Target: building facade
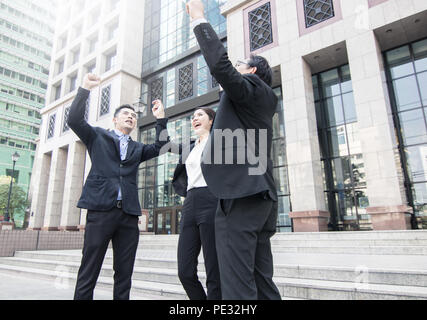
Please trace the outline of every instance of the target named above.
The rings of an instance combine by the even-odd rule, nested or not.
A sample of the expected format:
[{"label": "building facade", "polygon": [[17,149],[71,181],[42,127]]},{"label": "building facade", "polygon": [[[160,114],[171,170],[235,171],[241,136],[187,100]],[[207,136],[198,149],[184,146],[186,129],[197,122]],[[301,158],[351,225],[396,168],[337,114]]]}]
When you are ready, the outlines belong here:
[{"label": "building facade", "polygon": [[[427,2],[415,0],[204,0],[207,17],[228,49],[230,60],[234,63],[253,54],[265,55],[273,69],[273,88],[279,99],[274,124],[273,164],[279,199],[278,232],[415,229],[426,228],[427,180],[426,175],[427,113]],[[166,107],[169,134],[176,141],[192,135],[190,117],[196,108],[203,106],[218,107],[220,89],[215,79],[211,76],[198,47],[185,12],[185,2],[177,0],[146,0],[138,19],[127,19],[135,25],[143,23],[132,36],[142,38],[129,42],[126,52],[135,54],[134,59],[123,59],[120,45],[129,33],[120,33],[117,48],[117,61],[124,61],[122,67],[103,76],[103,86],[91,94],[88,118],[94,125],[109,126],[112,114],[103,117],[104,101],[108,91],[108,80],[117,77],[135,80],[123,87],[112,106],[132,96],[141,108],[138,140],[145,143],[153,143],[155,119],[150,112],[151,100],[162,99]],[[84,44],[66,42],[79,19],[89,21],[96,16],[98,1],[83,11],[55,35],[52,74],[48,86],[49,105],[42,111],[43,123],[36,159],[37,169],[33,175],[32,228],[76,230],[84,224],[84,212],[75,208],[90,162],[82,145],[73,134],[64,132],[62,123],[72,99],[76,75],[79,83],[84,70],[94,70],[102,75],[106,69],[110,48],[95,30],[107,30],[114,20],[93,29],[85,28]],[[147,220],[146,230],[160,234],[178,233],[183,199],[175,194],[170,181],[179,157],[173,154],[166,154],[141,165],[138,178],[140,202]],[[94,56],[83,58],[74,70],[69,61],[98,43],[90,39],[100,39],[103,48]],[[129,61],[136,62],[130,70],[125,66]]]},{"label": "building facade", "polygon": [[[61,7],[55,30],[53,45],[52,62],[50,66],[46,105],[41,111],[42,122],[31,184],[31,204],[29,228],[35,230],[77,230],[85,225],[86,212],[76,207],[84,181],[90,170],[91,162],[84,145],[67,125],[67,118],[71,104],[86,73],[95,73],[101,77],[101,85],[92,91],[87,103],[86,118],[91,125],[106,128],[113,128],[113,115],[116,108],[124,104],[131,104],[139,108],[141,80],[142,45],[144,5],[140,0],[107,0],[89,1],[80,0],[76,1],[65,1]],[[136,132],[133,138],[137,138]]]},{"label": "building facade", "polygon": [[[56,5],[54,1],[5,0],[0,3],[0,116],[0,176],[12,177],[12,155],[17,151],[20,157],[13,172],[14,183],[18,185],[28,194],[36,148],[36,140],[39,134],[41,119],[40,110],[44,107],[53,41]],[[25,212],[16,212],[14,218],[16,227],[23,227]]]},{"label": "building facade", "polygon": [[[230,0],[219,2],[205,1],[206,16],[226,43],[231,62],[246,58],[253,54],[261,54],[269,60],[274,71],[274,87],[280,101],[275,119],[273,158],[276,182],[280,194],[278,228],[280,232],[414,229],[426,227],[425,205],[427,198],[425,171],[426,106],[427,20],[427,2],[414,0]],[[181,1],[147,1],[144,53],[142,100],[146,102],[159,97],[166,101],[171,131],[176,137],[190,133],[189,115],[198,106],[215,106],[218,101],[214,87],[216,81],[203,71],[205,66],[199,52],[187,30],[188,20],[182,13]],[[165,155],[142,166],[139,179],[140,199],[150,215],[149,230],[159,233],[176,233],[183,201],[173,193],[171,178],[176,161],[175,155]],[[140,121],[142,142],[153,140],[153,118],[146,114]],[[223,18],[212,9],[217,4],[222,16],[226,18],[226,28],[221,28]]]},{"label": "building facade", "polygon": [[[164,101],[169,119],[168,130],[173,140],[179,142],[189,136],[194,138],[191,128],[190,118],[196,108],[201,106],[217,108],[219,101],[219,86],[215,79],[211,76],[197,43],[193,32],[190,28],[190,20],[185,11],[185,3],[181,1],[152,1],[146,0],[141,103],[148,105],[157,98]],[[173,154],[166,154],[141,165],[138,185],[141,204],[149,218],[148,230],[160,234],[171,234],[178,233],[182,207],[184,199],[176,194],[171,184],[173,173],[180,156]],[[290,207],[284,139],[283,105],[280,100],[274,122],[274,173],[279,189],[279,231],[291,231],[291,222],[289,218]],[[225,17],[221,13],[221,8],[228,1],[208,0],[205,3],[205,14],[223,42],[227,47],[227,26]],[[148,107],[139,122],[141,129],[140,138],[143,143],[153,143],[154,135],[154,119],[149,113]],[[282,96],[276,80],[275,91],[279,98]]]}]

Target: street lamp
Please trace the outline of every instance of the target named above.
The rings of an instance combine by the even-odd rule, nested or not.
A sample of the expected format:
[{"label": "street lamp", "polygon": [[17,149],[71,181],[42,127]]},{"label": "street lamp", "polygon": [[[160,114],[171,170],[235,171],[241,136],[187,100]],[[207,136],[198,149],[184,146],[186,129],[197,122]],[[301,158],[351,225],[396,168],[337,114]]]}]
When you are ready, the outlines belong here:
[{"label": "street lamp", "polygon": [[10,218],[9,219],[9,214],[10,200],[12,191],[13,179],[14,175],[15,167],[16,162],[19,160],[20,156],[16,151],[12,156],[13,166],[11,178],[9,191],[8,196],[8,201],[4,216],[6,222],[9,222]]}]

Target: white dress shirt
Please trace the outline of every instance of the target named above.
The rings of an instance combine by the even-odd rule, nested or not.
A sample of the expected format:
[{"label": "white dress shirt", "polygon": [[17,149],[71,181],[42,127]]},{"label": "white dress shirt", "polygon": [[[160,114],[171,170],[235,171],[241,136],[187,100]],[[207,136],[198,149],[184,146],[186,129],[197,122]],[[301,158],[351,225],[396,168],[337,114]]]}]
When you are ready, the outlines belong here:
[{"label": "white dress shirt", "polygon": [[203,176],[201,168],[201,161],[202,153],[206,145],[208,138],[204,138],[206,139],[200,143],[197,139],[196,145],[190,153],[185,163],[187,172],[188,180],[188,184],[187,191],[188,191],[194,188],[198,188],[207,187],[207,184]]}]

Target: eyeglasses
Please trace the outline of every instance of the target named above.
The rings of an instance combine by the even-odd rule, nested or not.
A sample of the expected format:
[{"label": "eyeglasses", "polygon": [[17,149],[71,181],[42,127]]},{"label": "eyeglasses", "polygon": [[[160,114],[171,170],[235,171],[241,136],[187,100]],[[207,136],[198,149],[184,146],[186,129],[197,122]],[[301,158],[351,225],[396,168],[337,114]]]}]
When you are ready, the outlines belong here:
[{"label": "eyeglasses", "polygon": [[242,61],[238,60],[235,65],[236,68],[240,66],[241,65],[245,65],[250,66],[249,63]]}]

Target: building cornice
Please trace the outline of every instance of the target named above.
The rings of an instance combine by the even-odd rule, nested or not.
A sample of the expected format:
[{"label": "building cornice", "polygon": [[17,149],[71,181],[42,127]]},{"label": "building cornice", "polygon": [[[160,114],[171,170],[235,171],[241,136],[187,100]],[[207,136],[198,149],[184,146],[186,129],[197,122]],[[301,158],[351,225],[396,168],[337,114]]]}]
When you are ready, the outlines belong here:
[{"label": "building cornice", "polygon": [[254,1],[252,0],[229,0],[220,8],[221,12],[222,15],[226,17],[229,14],[233,11],[237,10],[237,9],[250,3]]}]

